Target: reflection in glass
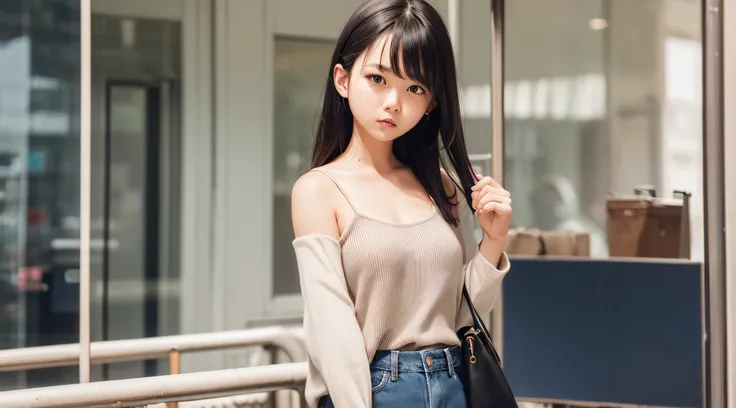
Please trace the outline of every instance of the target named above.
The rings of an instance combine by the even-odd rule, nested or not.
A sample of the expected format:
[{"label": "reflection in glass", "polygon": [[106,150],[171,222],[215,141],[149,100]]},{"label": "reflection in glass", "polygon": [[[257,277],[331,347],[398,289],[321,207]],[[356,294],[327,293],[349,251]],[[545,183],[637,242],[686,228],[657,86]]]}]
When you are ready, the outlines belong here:
[{"label": "reflection in glass", "polygon": [[[699,173],[701,165],[700,142],[701,138],[699,7],[697,2],[638,0],[520,0],[506,4],[506,82],[505,87],[506,127],[504,160],[505,180],[514,197],[514,227],[583,232],[589,235],[591,257],[608,256],[607,215],[606,201],[613,194],[633,195],[634,188],[649,184],[655,188],[658,196],[672,197],[673,190],[691,191],[692,253],[697,260],[702,254],[702,192]],[[476,109],[472,114],[485,117],[490,111]],[[491,91],[484,89],[472,91],[477,95]]]},{"label": "reflection in glass", "polygon": [[[79,124],[80,28],[78,0],[59,0],[51,2],[0,1],[0,148],[0,298],[0,348],[4,349],[78,342],[79,164]],[[0,373],[0,390],[78,382],[77,367]]]},{"label": "reflection in glass", "polygon": [[334,46],[334,42],[276,37],[274,55],[274,162],[273,277],[273,295],[298,294],[300,291],[296,261],[291,244],[293,237],[290,196],[292,187],[297,178],[307,170],[317,122],[319,115],[325,76]]},{"label": "reflection in glass", "polygon": [[[93,14],[92,19],[92,130],[92,238],[98,249],[92,254],[91,269],[93,277],[92,341],[129,339],[180,334],[180,275],[177,261],[179,252],[180,140],[181,23],[177,21]],[[154,361],[132,361],[93,367],[92,379],[105,380],[149,376],[167,372],[166,366]]]},{"label": "reflection in glass", "polygon": [[[159,192],[158,185],[159,175],[158,160],[160,144],[160,136],[158,130],[160,94],[160,88],[131,84],[113,84],[108,87],[108,131],[104,142],[108,147],[104,170],[106,176],[104,229],[105,245],[103,253],[102,340],[114,340],[157,336],[159,297],[152,291],[159,282]],[[151,362],[149,372],[144,371],[140,363],[126,365],[127,370],[112,370],[113,378],[156,375],[155,363]],[[107,369],[105,377],[110,378],[110,373]]]},{"label": "reflection in glass", "polygon": [[[463,0],[455,3],[459,22],[454,45],[461,102],[461,108],[466,145],[471,162],[476,172],[485,175],[490,175],[491,156],[490,151],[491,119],[490,121],[491,103],[490,77],[491,69],[491,50],[490,46],[491,30],[488,0]],[[460,215],[467,250],[471,252],[482,237],[482,231],[471,212],[462,207]]]}]

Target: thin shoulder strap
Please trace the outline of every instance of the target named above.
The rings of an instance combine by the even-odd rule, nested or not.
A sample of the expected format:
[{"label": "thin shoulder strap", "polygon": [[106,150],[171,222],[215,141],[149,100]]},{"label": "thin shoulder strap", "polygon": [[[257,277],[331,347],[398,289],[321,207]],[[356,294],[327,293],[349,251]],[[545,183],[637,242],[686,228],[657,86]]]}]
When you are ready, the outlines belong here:
[{"label": "thin shoulder strap", "polygon": [[311,171],[318,172],[323,174],[327,177],[334,183],[345,198],[355,213],[358,214],[356,207],[345,190],[335,178],[325,171],[320,169],[313,169],[309,171]]}]

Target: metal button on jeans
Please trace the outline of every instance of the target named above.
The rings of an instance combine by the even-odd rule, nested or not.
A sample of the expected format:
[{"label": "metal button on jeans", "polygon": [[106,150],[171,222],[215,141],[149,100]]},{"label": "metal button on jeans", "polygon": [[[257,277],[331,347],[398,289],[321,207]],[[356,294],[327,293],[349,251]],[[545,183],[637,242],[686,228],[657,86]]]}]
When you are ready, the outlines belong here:
[{"label": "metal button on jeans", "polygon": [[432,357],[431,356],[427,356],[426,358],[426,362],[427,366],[431,367],[433,365],[434,361]]}]

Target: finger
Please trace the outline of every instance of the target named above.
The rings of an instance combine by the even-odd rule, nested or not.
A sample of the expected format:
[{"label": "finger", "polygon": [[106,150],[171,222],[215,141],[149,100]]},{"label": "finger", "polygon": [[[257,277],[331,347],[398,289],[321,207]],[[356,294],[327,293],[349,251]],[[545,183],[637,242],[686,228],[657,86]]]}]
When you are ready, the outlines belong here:
[{"label": "finger", "polygon": [[483,188],[484,186],[489,185],[493,187],[499,188],[503,187],[496,181],[491,177],[484,177],[478,181],[471,189],[473,191],[477,191]]},{"label": "finger", "polygon": [[479,203],[485,196],[489,195],[496,195],[500,197],[510,197],[510,193],[505,190],[501,189],[497,189],[492,187],[487,186],[484,190],[471,193],[471,197],[472,201],[471,204],[472,208],[477,209],[483,207]]},{"label": "finger", "polygon": [[481,189],[486,185],[490,185],[492,178],[490,177],[481,177],[483,178],[479,178],[475,185],[470,189],[473,191],[477,191]]},{"label": "finger", "polygon": [[508,202],[498,199],[500,200],[489,200],[485,202],[480,202],[477,207],[481,214],[484,214],[488,212],[485,208],[488,204],[492,203],[496,203],[510,206],[511,204],[512,203]]},{"label": "finger", "polygon": [[[488,186],[486,186],[479,192],[477,201],[480,202],[483,198],[487,196],[492,197],[498,197],[505,198],[510,200],[510,193],[506,190],[495,188]],[[478,205],[481,206],[483,205]]]},{"label": "finger", "polygon": [[500,188],[491,187],[490,185],[486,185],[482,190],[471,193],[471,198],[472,202],[471,205],[473,209],[478,208],[478,202],[480,198],[487,194],[494,194],[506,197],[510,197],[510,192],[504,189]]},{"label": "finger", "polygon": [[490,185],[486,185],[479,191],[485,194],[494,194],[507,197],[510,197],[510,192],[502,188],[494,187]]},{"label": "finger", "polygon": [[490,202],[479,208],[476,212],[476,216],[480,216],[486,214],[491,214],[495,211],[496,207],[501,205],[500,203],[494,202]]},{"label": "finger", "polygon": [[472,199],[471,206],[472,208],[476,209],[479,201],[483,196],[485,194],[481,191],[476,191],[471,193],[471,201]]},{"label": "finger", "polygon": [[506,191],[502,189],[496,189],[492,187],[488,186],[481,191],[474,193],[475,197],[472,203],[472,208],[476,209],[480,209],[488,202],[496,200],[493,197],[503,198],[508,199],[508,203],[510,204],[510,194]]},{"label": "finger", "polygon": [[508,204],[496,202],[491,202],[484,206],[481,210],[483,214],[494,212],[498,216],[501,218],[509,217],[512,213],[512,207]]},{"label": "finger", "polygon": [[480,209],[481,213],[485,213],[484,208],[488,203],[495,202],[511,206],[511,198],[509,197],[502,196],[491,194],[486,194],[481,198],[477,204],[476,209]]}]

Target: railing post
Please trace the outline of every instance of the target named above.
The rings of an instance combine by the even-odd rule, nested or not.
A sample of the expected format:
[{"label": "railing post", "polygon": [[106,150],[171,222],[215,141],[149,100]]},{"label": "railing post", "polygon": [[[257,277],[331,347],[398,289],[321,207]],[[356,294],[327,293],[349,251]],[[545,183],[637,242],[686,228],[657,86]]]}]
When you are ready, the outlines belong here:
[{"label": "railing post", "polygon": [[[266,354],[267,365],[277,364],[278,354],[278,348],[273,346],[265,346],[264,351]],[[277,391],[272,391],[269,396],[269,400],[267,404],[268,404],[270,408],[277,408]]]},{"label": "railing post", "polygon": [[[172,349],[169,353],[169,375],[175,375],[180,374],[180,352],[176,349]],[[165,404],[167,408],[178,408],[179,406],[178,402],[170,402]]]},{"label": "railing post", "polygon": [[172,349],[169,353],[169,373],[173,375],[174,374],[180,374],[180,352],[176,349]]}]

